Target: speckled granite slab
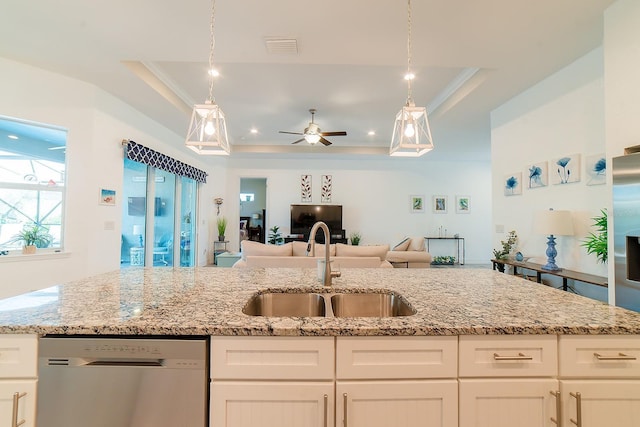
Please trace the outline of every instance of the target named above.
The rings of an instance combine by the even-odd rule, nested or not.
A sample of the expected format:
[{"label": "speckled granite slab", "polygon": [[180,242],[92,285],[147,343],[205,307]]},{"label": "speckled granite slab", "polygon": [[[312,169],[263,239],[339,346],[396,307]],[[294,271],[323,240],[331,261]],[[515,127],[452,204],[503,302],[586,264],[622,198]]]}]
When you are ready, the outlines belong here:
[{"label": "speckled granite slab", "polygon": [[[521,334],[640,334],[640,314],[490,270],[479,269],[344,269],[330,290],[317,283],[315,269],[230,269],[206,268],[133,268],[109,273],[0,301],[0,333],[156,335],[287,335],[295,336]],[[354,292],[372,289],[394,292],[403,296],[418,313],[412,316],[389,318],[333,318],[311,317],[284,318],[248,316],[242,313],[243,306],[255,292],[267,290],[283,291]]]}]

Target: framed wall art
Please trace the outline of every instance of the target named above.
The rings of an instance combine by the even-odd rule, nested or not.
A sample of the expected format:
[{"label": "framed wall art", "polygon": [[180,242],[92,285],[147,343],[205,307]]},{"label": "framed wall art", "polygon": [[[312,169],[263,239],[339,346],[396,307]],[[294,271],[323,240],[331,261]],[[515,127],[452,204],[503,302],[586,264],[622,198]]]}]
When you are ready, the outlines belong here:
[{"label": "framed wall art", "polygon": [[606,183],[606,158],[604,154],[599,154],[585,157],[585,165],[586,185],[590,186],[595,185],[602,185]]},{"label": "framed wall art", "polygon": [[116,202],[116,191],[114,190],[104,189],[100,189],[99,192],[99,204],[104,205],[111,206],[115,206]]},{"label": "framed wall art", "polygon": [[445,214],[447,213],[448,205],[448,203],[447,196],[441,195],[437,195],[433,196],[433,211],[434,213]]},{"label": "framed wall art", "polygon": [[463,214],[470,213],[470,197],[468,196],[456,196],[456,213]]},{"label": "framed wall art", "polygon": [[311,185],[312,183],[312,179],[311,175],[301,175],[301,202],[312,202],[312,189]]},{"label": "framed wall art", "polygon": [[413,195],[411,196],[410,197],[410,209],[412,213],[422,213],[425,211],[424,202],[424,196],[422,195]]},{"label": "framed wall art", "polygon": [[321,190],[321,203],[331,203],[332,191],[332,175],[322,175]]},{"label": "framed wall art", "polygon": [[507,196],[522,195],[522,175],[521,171],[516,173],[510,174],[505,175],[504,180],[504,195]]},{"label": "framed wall art", "polygon": [[554,184],[565,184],[579,182],[580,180],[580,154],[572,154],[553,160],[550,168],[551,182]]},{"label": "framed wall art", "polygon": [[548,163],[547,161],[529,165],[525,173],[528,175],[527,188],[530,189],[546,187],[548,184]]}]

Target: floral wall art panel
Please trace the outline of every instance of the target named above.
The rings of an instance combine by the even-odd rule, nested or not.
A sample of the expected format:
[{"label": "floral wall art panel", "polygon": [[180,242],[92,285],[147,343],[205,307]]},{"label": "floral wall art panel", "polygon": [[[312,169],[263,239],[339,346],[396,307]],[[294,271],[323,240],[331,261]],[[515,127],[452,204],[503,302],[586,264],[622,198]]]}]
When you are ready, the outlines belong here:
[{"label": "floral wall art panel", "polygon": [[505,175],[504,182],[504,195],[507,196],[522,195],[522,175],[521,171],[516,173],[510,174]]},{"label": "floral wall art panel", "polygon": [[551,182],[554,184],[566,184],[580,181],[580,162],[581,158],[580,154],[574,154],[561,157],[552,161],[550,168]]},{"label": "floral wall art panel", "polygon": [[322,175],[321,196],[321,202],[324,203],[331,203],[332,189],[332,176],[330,175]]},{"label": "floral wall art panel", "polygon": [[527,188],[530,189],[545,187],[548,185],[548,162],[539,162],[541,163],[532,164],[527,168],[526,173],[528,176],[527,184]]},{"label": "floral wall art panel", "polygon": [[312,194],[311,187],[312,179],[311,175],[301,175],[301,202],[311,202],[312,200]]},{"label": "floral wall art panel", "polygon": [[606,183],[606,158],[604,153],[602,154],[594,155],[585,157],[585,165],[586,185],[602,185]]}]

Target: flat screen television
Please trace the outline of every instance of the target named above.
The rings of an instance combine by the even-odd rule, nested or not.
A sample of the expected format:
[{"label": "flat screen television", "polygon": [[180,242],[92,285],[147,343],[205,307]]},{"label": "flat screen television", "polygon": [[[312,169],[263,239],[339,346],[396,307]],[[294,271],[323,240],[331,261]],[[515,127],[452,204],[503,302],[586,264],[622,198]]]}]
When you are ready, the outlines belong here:
[{"label": "flat screen television", "polygon": [[331,235],[341,234],[343,229],[342,224],[342,205],[291,205],[291,234],[301,234],[308,237],[311,228],[316,221],[321,221],[327,224]]},{"label": "flat screen television", "polygon": [[[146,197],[128,197],[128,216],[145,216],[146,208]],[[162,201],[160,197],[156,197],[154,207],[155,205],[154,214],[156,216],[162,216]]]}]

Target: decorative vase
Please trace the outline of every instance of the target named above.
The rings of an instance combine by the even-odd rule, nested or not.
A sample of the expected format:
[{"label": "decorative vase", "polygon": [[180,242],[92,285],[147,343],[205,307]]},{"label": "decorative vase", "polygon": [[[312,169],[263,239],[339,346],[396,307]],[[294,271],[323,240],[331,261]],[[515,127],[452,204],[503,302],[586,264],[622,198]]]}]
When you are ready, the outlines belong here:
[{"label": "decorative vase", "polygon": [[220,235],[219,237],[218,235],[218,239],[220,242],[224,242],[225,241],[225,237],[224,235]]}]

